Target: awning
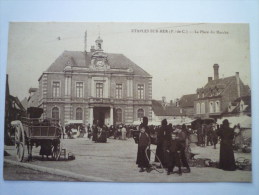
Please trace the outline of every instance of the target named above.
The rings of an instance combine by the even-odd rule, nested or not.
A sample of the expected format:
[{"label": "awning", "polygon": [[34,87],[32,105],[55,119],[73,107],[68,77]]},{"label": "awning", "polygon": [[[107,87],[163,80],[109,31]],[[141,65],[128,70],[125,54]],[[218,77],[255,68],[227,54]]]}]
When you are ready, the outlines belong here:
[{"label": "awning", "polygon": [[239,124],[241,128],[251,128],[252,126],[252,118],[246,115],[242,116],[238,116],[228,117],[224,117],[220,119],[218,119],[217,123],[220,124],[222,124],[223,120],[227,119],[229,121],[230,125],[231,128],[232,126],[232,129],[235,125]]},{"label": "awning", "polygon": [[141,123],[141,121],[135,121],[134,120],[133,125],[140,125]]},{"label": "awning", "polygon": [[83,124],[83,120],[68,120],[65,125],[70,124]]}]

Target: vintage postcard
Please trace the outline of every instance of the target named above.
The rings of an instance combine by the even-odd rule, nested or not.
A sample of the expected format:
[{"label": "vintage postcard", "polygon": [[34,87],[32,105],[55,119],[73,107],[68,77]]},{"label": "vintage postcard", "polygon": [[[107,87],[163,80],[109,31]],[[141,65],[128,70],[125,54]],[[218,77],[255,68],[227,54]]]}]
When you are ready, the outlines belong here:
[{"label": "vintage postcard", "polygon": [[117,182],[252,182],[252,136],[250,56],[249,39],[249,24],[226,23],[222,24],[210,23],[96,23],[14,22],[9,24],[9,37],[6,85],[4,155],[4,180],[82,181]]}]

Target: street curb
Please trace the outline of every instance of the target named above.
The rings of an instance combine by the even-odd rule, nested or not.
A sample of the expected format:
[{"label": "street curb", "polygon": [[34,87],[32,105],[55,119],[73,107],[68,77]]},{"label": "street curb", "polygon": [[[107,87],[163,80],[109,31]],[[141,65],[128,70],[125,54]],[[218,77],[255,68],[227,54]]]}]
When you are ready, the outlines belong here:
[{"label": "street curb", "polygon": [[100,178],[100,177],[91,176],[87,176],[79,174],[78,174],[71,172],[58,169],[45,167],[42,166],[25,163],[15,161],[7,159],[4,159],[4,162],[7,163],[14,165],[19,166],[26,168],[31,169],[38,171],[43,172],[60,176],[72,178],[80,181],[95,182],[112,182],[112,180]]}]

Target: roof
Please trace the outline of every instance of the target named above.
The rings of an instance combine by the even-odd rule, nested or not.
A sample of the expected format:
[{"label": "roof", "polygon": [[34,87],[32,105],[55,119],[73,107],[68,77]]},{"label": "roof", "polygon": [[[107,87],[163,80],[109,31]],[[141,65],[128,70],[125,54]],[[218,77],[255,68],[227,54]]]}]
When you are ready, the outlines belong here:
[{"label": "roof", "polygon": [[21,101],[21,103],[26,110],[28,106],[28,101],[26,97]]},{"label": "roof", "polygon": [[28,105],[27,103],[28,108],[31,107],[38,107],[39,103],[39,91],[37,88],[37,90],[33,95],[28,98]]},{"label": "roof", "polygon": [[241,99],[244,103],[245,106],[246,104],[246,106],[243,111],[243,112],[247,112],[251,113],[251,96],[243,96],[238,98],[232,102],[231,103],[232,106],[235,106],[233,110],[230,112],[229,112],[227,107],[223,113],[232,113],[230,114],[240,113],[240,105]]},{"label": "roof", "polygon": [[233,102],[238,103],[242,100],[243,101],[245,105],[249,105],[250,104],[251,106],[251,96],[245,96],[241,97],[238,98]]},{"label": "roof", "polygon": [[186,95],[183,95],[180,99],[179,103],[180,107],[184,108],[189,107],[194,107],[194,101],[197,97],[197,95],[195,94],[190,94]]},{"label": "roof", "polygon": [[[161,101],[156,100],[152,100],[152,109],[156,116],[171,116],[184,115],[184,114],[183,110],[180,108],[172,105],[168,105],[162,106],[163,105],[159,102]],[[182,110],[182,114],[181,111],[181,109]]]},{"label": "roof", "polygon": [[29,91],[29,93],[34,92],[35,92],[39,89],[35,88],[30,88]]},{"label": "roof", "polygon": [[198,88],[197,91],[198,92],[204,93],[204,97],[212,96],[210,95],[213,94],[213,96],[218,95],[220,95],[232,82],[236,82],[236,77],[234,76],[229,76],[231,77],[227,77],[214,80],[209,81],[203,88]]},{"label": "roof", "polygon": [[[199,93],[204,93],[204,97],[209,97],[213,96],[213,97],[221,95],[228,87],[228,86],[232,85],[237,86],[237,83],[236,76],[229,76],[231,77],[227,77],[209,81],[203,88],[198,88],[197,91]],[[250,94],[250,89],[248,85],[244,85],[241,79],[239,77],[240,85],[240,90],[241,96],[245,96]]]},{"label": "roof", "polygon": [[9,95],[9,99],[14,102],[15,102],[15,108],[19,109],[17,110],[25,111],[25,109],[19,100],[18,97],[15,97],[11,95]]},{"label": "roof", "polygon": [[[86,52],[76,51],[64,51],[50,66],[46,71],[49,72],[63,72],[64,68],[68,65],[72,67],[74,66],[77,67],[84,67],[88,68],[91,63],[91,59],[92,53],[90,52],[84,53]],[[108,62],[112,70],[113,69],[124,69],[126,70],[130,68],[132,69],[135,75],[137,75],[151,77],[151,75],[145,71],[140,67],[133,62],[122,54],[105,53],[107,56]]]},{"label": "roof", "polygon": [[234,81],[236,81],[236,77],[234,76],[229,76],[231,77],[227,77],[214,80],[209,81],[204,87],[204,89],[209,88],[216,87],[220,88],[224,88],[229,84]]}]

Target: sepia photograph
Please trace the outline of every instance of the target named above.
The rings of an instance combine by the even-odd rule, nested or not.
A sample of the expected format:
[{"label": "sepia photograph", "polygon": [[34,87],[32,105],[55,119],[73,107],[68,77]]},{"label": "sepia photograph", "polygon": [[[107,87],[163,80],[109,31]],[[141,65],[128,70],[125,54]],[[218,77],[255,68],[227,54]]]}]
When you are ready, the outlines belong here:
[{"label": "sepia photograph", "polygon": [[53,181],[161,183],[198,182],[252,182],[252,121],[249,23],[125,23],[106,22],[101,23],[67,22],[10,22],[9,26],[6,77],[3,174],[4,180]]}]

